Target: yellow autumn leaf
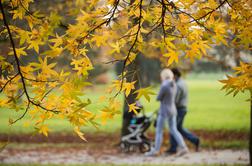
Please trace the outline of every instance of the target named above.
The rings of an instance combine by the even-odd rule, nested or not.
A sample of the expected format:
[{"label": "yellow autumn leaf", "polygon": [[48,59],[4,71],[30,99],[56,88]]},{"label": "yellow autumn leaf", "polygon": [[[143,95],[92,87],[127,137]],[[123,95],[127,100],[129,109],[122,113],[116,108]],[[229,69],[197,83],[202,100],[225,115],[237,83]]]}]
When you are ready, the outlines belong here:
[{"label": "yellow autumn leaf", "polygon": [[167,53],[162,56],[167,57],[168,57],[168,61],[167,64],[168,66],[172,64],[174,62],[178,63],[178,56],[179,58],[178,52],[174,51],[176,50],[168,49],[168,53]]},{"label": "yellow autumn leaf", "polygon": [[74,129],[74,132],[83,140],[87,142],[87,141],[84,136],[84,133],[81,132],[79,127],[76,126]]},{"label": "yellow autumn leaf", "polygon": [[55,44],[52,48],[52,46],[48,46],[50,47],[50,50],[48,50],[42,53],[42,55],[47,55],[49,57],[53,58],[61,55],[61,54],[64,50],[64,48],[63,47],[59,47],[57,46],[56,48]]},{"label": "yellow autumn leaf", "polygon": [[39,131],[39,133],[44,135],[47,136],[48,136],[48,134],[49,130],[47,125],[42,125],[38,127]]},{"label": "yellow autumn leaf", "polygon": [[55,44],[52,46],[55,48],[63,44],[63,38],[62,40],[63,37],[62,36],[58,36],[57,32],[55,38],[50,39],[49,41]]},{"label": "yellow autumn leaf", "polygon": [[[25,56],[28,54],[24,51],[26,48],[27,47],[22,47],[20,48],[15,48],[16,54],[18,57],[19,59],[21,56]],[[14,55],[14,52],[12,51],[7,55]]]},{"label": "yellow autumn leaf", "polygon": [[116,53],[120,53],[120,51],[121,47],[119,42],[115,42],[117,43],[112,43],[109,45],[113,48],[110,52],[110,54]]},{"label": "yellow autumn leaf", "polygon": [[126,98],[128,96],[133,89],[135,89],[134,83],[135,85],[136,81],[134,81],[129,83],[124,83],[123,86],[123,90],[125,90],[125,92]]},{"label": "yellow autumn leaf", "polygon": [[134,93],[138,94],[137,95],[136,99],[140,99],[143,95],[145,99],[149,102],[150,102],[150,95],[155,95],[155,94],[151,89],[151,87],[146,87],[148,88],[142,88],[134,92]]},{"label": "yellow autumn leaf", "polygon": [[126,66],[130,64],[135,60],[136,56],[136,54],[135,53],[131,53],[128,57],[128,58],[126,56],[125,59],[126,61],[126,57],[127,58],[126,65]]},{"label": "yellow autumn leaf", "polygon": [[27,49],[34,49],[38,54],[39,52],[39,45],[43,45],[45,43],[43,42],[42,41],[37,39],[38,40],[30,40],[29,43],[30,44]]},{"label": "yellow autumn leaf", "polygon": [[128,104],[129,110],[129,112],[133,112],[132,111],[136,114],[138,114],[137,108],[138,110],[139,108],[140,107],[136,106],[136,103],[131,103],[133,104]]}]

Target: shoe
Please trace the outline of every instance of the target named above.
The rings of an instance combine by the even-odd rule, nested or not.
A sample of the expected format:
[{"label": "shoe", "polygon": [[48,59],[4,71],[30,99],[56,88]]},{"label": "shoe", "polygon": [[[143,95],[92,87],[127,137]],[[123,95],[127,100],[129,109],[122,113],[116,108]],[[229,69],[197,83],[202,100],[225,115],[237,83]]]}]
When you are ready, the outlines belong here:
[{"label": "shoe", "polygon": [[154,156],[156,156],[160,153],[154,149],[153,149],[151,150],[150,151],[145,153],[144,155],[149,157]]},{"label": "shoe", "polygon": [[175,150],[167,149],[169,150],[165,151],[165,155],[172,155],[176,154],[176,151]]},{"label": "shoe", "polygon": [[198,140],[195,142],[195,151],[198,152],[199,152],[200,143],[200,139],[196,139]]},{"label": "shoe", "polygon": [[187,147],[182,147],[184,148],[179,148],[179,149],[176,155],[178,157],[182,156],[188,153],[189,151]]}]

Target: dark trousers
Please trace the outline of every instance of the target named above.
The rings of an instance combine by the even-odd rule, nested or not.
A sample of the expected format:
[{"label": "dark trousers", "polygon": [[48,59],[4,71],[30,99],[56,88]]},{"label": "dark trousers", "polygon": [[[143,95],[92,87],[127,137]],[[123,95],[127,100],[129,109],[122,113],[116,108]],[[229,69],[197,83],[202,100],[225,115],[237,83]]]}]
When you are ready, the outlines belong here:
[{"label": "dark trousers", "polygon": [[[177,109],[177,128],[178,130],[184,138],[191,142],[191,143],[196,144],[199,140],[199,138],[186,129],[184,128],[183,127],[183,123],[185,116],[187,112],[186,108],[180,108],[182,109]],[[170,142],[171,146],[169,150],[172,151],[176,152],[177,148],[177,143],[172,135],[170,133]]]}]

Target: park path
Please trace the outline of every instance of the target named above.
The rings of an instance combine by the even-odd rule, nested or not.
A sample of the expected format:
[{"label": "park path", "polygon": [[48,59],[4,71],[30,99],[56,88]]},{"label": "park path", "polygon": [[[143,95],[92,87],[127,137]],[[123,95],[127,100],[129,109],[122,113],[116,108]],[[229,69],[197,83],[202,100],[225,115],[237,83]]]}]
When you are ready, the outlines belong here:
[{"label": "park path", "polygon": [[41,149],[11,149],[5,148],[0,154],[0,163],[11,163],[28,164],[32,163],[47,164],[47,163],[54,164],[79,164],[88,163],[111,164],[184,164],[188,165],[201,164],[248,164],[249,160],[249,155],[247,150],[204,150],[200,152],[192,152],[181,157],[169,156],[147,157],[142,154],[138,153],[122,154],[124,153],[112,153],[114,154],[106,153],[91,153],[85,149],[67,148],[63,148],[59,149],[55,148]]}]

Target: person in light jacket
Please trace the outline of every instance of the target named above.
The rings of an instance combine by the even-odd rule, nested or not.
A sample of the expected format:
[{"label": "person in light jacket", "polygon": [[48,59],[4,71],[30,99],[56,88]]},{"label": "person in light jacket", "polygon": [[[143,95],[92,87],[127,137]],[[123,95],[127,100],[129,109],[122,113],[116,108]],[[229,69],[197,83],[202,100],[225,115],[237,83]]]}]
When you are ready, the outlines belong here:
[{"label": "person in light jacket", "polygon": [[[175,101],[176,106],[177,110],[177,128],[178,130],[184,138],[195,145],[195,150],[197,151],[199,150],[200,140],[199,138],[188,130],[183,127],[183,124],[186,113],[187,115],[188,96],[188,92],[187,87],[185,82],[181,77],[181,73],[179,69],[177,68],[172,68],[172,71],[174,75],[177,87],[177,91]],[[170,147],[166,152],[168,155],[173,154],[175,154],[177,149],[177,143],[172,135],[170,135]]]},{"label": "person in light jacket", "polygon": [[157,97],[157,100],[160,101],[160,108],[157,120],[155,139],[155,147],[150,150],[150,151],[145,153],[146,156],[154,156],[159,154],[160,152],[160,148],[162,143],[163,135],[164,122],[167,121],[168,123],[170,133],[174,138],[178,146],[178,152],[177,150],[178,155],[182,155],[188,152],[188,149],[180,133],[178,132],[176,119],[177,113],[175,102],[176,92],[176,84],[174,80],[174,76],[171,70],[169,69],[163,69],[160,75],[162,83],[160,90]]}]

